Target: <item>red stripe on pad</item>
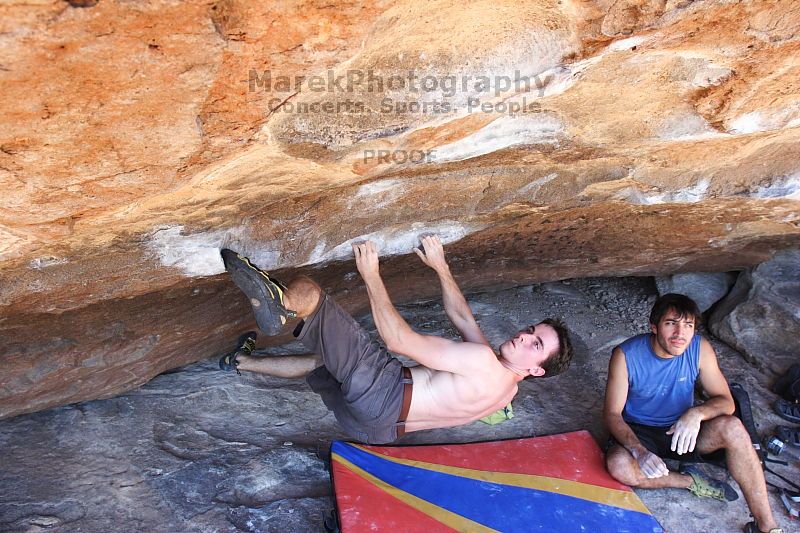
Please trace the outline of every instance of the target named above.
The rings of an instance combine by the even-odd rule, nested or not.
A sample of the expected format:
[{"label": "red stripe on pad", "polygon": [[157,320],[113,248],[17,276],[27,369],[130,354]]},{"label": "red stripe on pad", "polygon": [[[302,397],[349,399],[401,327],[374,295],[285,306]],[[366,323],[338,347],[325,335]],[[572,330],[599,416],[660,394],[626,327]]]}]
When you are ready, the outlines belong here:
[{"label": "red stripe on pad", "polygon": [[[399,532],[408,533],[425,533],[455,531],[421,511],[415,509],[385,492],[338,462],[333,461],[332,465],[336,486],[347,486],[347,491],[337,491],[336,500],[339,515],[341,530],[347,533]],[[366,509],[370,513],[368,518],[360,511]]]},{"label": "red stripe on pad", "polygon": [[418,446],[364,446],[364,448],[385,456],[476,470],[534,475],[570,480],[623,491],[632,491],[629,487],[614,480],[606,470],[604,455],[588,431],[581,431],[549,436],[469,444]]}]

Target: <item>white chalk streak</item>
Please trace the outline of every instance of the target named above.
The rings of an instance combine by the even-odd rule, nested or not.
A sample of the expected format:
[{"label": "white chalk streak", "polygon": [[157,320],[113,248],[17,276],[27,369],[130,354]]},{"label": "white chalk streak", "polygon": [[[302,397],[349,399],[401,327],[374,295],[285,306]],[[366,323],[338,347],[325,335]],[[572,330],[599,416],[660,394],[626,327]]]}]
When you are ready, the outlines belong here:
[{"label": "white chalk streak", "polygon": [[750,195],[755,198],[782,198],[787,199],[800,200],[800,172],[779,178],[769,185],[760,187]]},{"label": "white chalk streak", "polygon": [[52,266],[63,264],[67,264],[68,260],[64,258],[59,258],[51,256],[44,257],[39,257],[35,258],[29,262],[29,267],[38,270]]},{"label": "white chalk streak", "polygon": [[754,112],[746,113],[733,121],[730,126],[730,130],[732,133],[745,134],[763,131],[764,128],[761,113],[756,111]]},{"label": "white chalk streak", "polygon": [[349,259],[353,256],[352,243],[360,241],[370,240],[376,244],[381,256],[398,255],[412,253],[414,247],[419,246],[421,236],[428,234],[438,234],[443,244],[454,242],[473,232],[478,231],[486,226],[478,224],[466,224],[456,221],[442,221],[435,223],[429,223],[417,222],[410,224],[398,226],[352,238],[328,250],[323,251],[317,246],[305,264],[315,264],[329,261]]},{"label": "white chalk streak", "polygon": [[646,193],[630,188],[619,192],[615,197],[626,200],[634,204],[645,205],[649,205],[669,203],[696,203],[704,199],[710,184],[709,180],[703,179],[697,182],[694,186],[674,191],[668,191],[660,193]]},{"label": "white chalk streak", "polygon": [[528,184],[519,189],[518,194],[524,196],[530,193],[535,197],[537,191],[545,184],[555,179],[559,175],[556,173],[551,173]]},{"label": "white chalk streak", "polygon": [[664,140],[679,140],[683,141],[694,140],[699,140],[720,137],[725,135],[712,128],[708,122],[700,115],[695,112],[685,110],[674,113],[666,118],[658,127],[656,131],[657,138]]},{"label": "white chalk streak", "polygon": [[800,124],[800,102],[780,109],[768,109],[746,113],[740,116],[731,122],[729,129],[731,133],[740,134],[746,134],[764,131],[771,131],[780,129],[793,127]]},{"label": "white chalk streak", "polygon": [[[158,258],[164,266],[180,268],[188,275],[194,277],[215,275],[225,271],[219,250],[224,247],[231,247],[242,253],[241,247],[231,243],[239,243],[243,228],[235,228],[210,232],[183,235],[183,226],[172,226],[156,229],[152,234],[147,246]],[[259,264],[266,267],[275,262],[276,257],[272,257],[269,253],[262,252],[256,257],[250,257]]]},{"label": "white chalk streak", "polygon": [[458,141],[444,145],[435,149],[433,156],[435,162],[457,161],[475,157],[516,145],[526,144],[551,143],[556,141],[556,135],[562,128],[561,122],[555,117],[541,113],[534,116],[502,116],[476,132]]},{"label": "white chalk streak", "polygon": [[637,46],[648,40],[648,38],[643,36],[635,36],[629,38],[618,40],[610,44],[608,48],[612,51],[619,51],[629,49],[633,47],[633,46]]},{"label": "white chalk streak", "polygon": [[348,202],[348,209],[371,210],[375,210],[382,209],[396,200],[404,191],[402,180],[392,179],[385,179],[372,182],[361,185],[357,190],[354,196]]}]

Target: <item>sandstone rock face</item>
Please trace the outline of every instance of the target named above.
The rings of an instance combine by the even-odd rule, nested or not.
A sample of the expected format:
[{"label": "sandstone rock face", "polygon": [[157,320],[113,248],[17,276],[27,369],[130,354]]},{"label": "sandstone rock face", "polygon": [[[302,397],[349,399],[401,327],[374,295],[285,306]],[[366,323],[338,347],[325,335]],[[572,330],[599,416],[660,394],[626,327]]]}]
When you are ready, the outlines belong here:
[{"label": "sandstone rock face", "polygon": [[387,259],[383,270],[393,296],[400,301],[429,296],[436,288],[410,249],[421,232],[435,231],[445,238],[457,277],[470,288],[587,276],[737,270],[760,263],[777,251],[799,245],[798,200],[800,193],[800,13],[793,1],[703,2],[556,0],[474,2],[393,0],[378,3],[297,1],[292,3],[221,0],[212,3],[10,0],[0,6],[0,86],[4,95],[0,117],[0,309],[0,417],[129,390],[165,370],[217,353],[251,323],[247,304],[223,275],[217,248],[227,244],[281,275],[313,274],[352,310],[365,308],[365,296],[348,255],[350,241],[367,237],[379,242]]},{"label": "sandstone rock face", "polygon": [[777,373],[781,373],[800,358],[800,270],[800,250],[781,252],[771,260],[741,274],[731,292],[714,311],[709,324],[711,331],[718,337],[743,353],[754,362]]},{"label": "sandstone rock face", "polygon": [[734,273],[715,272],[713,273],[682,273],[669,276],[657,276],[655,281],[660,295],[671,293],[683,294],[692,298],[697,304],[701,312],[705,312],[725,296],[738,278]]}]

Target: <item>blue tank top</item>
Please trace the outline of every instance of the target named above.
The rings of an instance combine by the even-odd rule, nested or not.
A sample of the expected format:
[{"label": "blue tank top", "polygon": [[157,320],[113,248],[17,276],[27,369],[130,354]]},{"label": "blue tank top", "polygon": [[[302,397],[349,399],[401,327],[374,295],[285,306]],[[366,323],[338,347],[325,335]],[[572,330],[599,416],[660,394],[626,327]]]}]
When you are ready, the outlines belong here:
[{"label": "blue tank top", "polygon": [[627,422],[663,427],[671,426],[687,410],[694,405],[694,386],[699,373],[700,336],[695,334],[686,350],[682,355],[668,359],[661,358],[656,355],[651,344],[652,334],[643,334],[631,338],[619,345],[625,355],[628,377],[629,390],[622,418]]}]

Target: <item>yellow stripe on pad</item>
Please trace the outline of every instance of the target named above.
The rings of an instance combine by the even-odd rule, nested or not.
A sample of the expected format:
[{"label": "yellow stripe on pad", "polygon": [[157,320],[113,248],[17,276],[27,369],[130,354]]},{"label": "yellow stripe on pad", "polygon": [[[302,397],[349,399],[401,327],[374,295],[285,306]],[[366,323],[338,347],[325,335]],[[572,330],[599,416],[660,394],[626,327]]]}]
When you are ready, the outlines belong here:
[{"label": "yellow stripe on pad", "polygon": [[394,497],[413,508],[457,531],[464,531],[484,533],[497,532],[497,530],[488,527],[445,509],[393,486],[385,482],[347,460],[338,454],[333,452],[332,459],[341,464],[357,475]]},{"label": "yellow stripe on pad", "polygon": [[593,502],[650,515],[650,511],[632,491],[624,491],[565,479],[525,474],[487,471],[456,467],[388,456],[371,451],[360,445],[350,443],[350,445],[362,451],[391,462],[430,471],[448,474],[481,481],[523,488],[538,490],[574,497]]}]

